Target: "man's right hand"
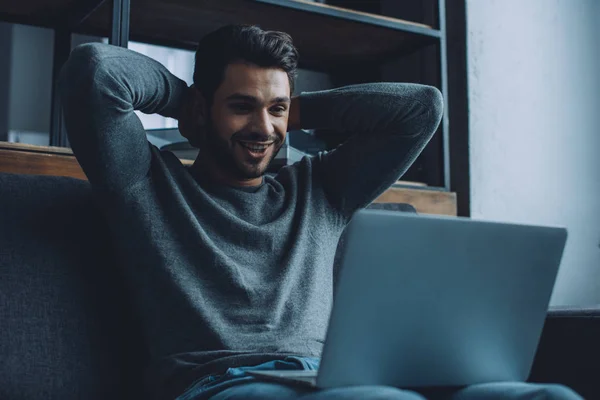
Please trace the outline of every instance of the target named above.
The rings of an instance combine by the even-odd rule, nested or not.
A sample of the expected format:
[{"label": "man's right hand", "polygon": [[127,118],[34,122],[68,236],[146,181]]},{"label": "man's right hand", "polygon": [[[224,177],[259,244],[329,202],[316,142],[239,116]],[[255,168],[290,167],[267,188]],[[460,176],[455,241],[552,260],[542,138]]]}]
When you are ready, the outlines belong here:
[{"label": "man's right hand", "polygon": [[191,145],[197,148],[201,148],[205,137],[205,132],[206,128],[205,121],[202,114],[204,110],[201,109],[200,93],[192,84],[186,91],[178,120],[178,127],[181,134],[183,136],[189,141]]}]

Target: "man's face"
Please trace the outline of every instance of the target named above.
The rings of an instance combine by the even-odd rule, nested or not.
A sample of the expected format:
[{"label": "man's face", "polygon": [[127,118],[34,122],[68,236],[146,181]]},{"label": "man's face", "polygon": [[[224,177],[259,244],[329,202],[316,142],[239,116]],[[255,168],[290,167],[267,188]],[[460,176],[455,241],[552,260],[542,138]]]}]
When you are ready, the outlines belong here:
[{"label": "man's face", "polygon": [[245,181],[261,177],[282,146],[286,136],[290,103],[290,87],[288,77],[284,70],[273,68],[266,68],[244,63],[232,63],[226,68],[223,81],[214,95],[206,138],[211,157],[219,169],[232,179],[238,181]]}]

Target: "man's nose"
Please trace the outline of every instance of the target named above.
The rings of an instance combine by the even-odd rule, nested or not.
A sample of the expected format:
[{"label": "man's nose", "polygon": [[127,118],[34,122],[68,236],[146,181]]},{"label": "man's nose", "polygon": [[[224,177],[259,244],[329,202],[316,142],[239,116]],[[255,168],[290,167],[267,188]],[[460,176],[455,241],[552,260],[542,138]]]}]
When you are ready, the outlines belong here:
[{"label": "man's nose", "polygon": [[275,136],[274,133],[274,127],[271,121],[271,117],[267,110],[263,110],[258,112],[254,115],[253,122],[253,131],[258,132],[262,134],[267,135],[271,138]]}]

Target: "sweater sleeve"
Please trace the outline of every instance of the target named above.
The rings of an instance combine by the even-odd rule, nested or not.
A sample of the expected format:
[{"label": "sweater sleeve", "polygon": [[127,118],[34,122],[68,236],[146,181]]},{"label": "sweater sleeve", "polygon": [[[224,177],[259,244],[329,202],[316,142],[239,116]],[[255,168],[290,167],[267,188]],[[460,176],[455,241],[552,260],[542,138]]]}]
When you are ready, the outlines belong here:
[{"label": "sweater sleeve", "polygon": [[394,83],[372,83],[347,86],[335,89],[313,92],[303,92],[300,96],[300,109],[302,129],[324,128],[347,133],[348,139],[332,151],[318,153],[314,160],[316,166],[314,170],[320,179],[329,202],[335,210],[348,220],[359,209],[367,206],[399,179],[407,170],[431,139],[441,121],[443,110],[443,99],[438,89],[426,85]]},{"label": "sweater sleeve", "polygon": [[174,76],[163,66],[155,60],[130,50],[105,44],[94,43],[77,46],[72,52],[59,77],[59,88],[69,140],[75,155],[92,185],[107,190],[118,190],[126,188],[146,176],[150,167],[151,153],[144,129],[134,110],[139,110],[145,113],[158,113],[164,116],[176,118],[187,86],[185,82]]}]

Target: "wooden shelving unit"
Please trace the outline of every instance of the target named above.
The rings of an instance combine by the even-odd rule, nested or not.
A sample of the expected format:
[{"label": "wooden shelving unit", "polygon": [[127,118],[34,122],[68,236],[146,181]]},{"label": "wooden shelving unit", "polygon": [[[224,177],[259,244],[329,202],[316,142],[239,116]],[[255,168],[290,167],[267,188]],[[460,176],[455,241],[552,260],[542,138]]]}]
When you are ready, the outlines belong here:
[{"label": "wooden shelving unit", "polygon": [[[301,68],[324,72],[338,78],[336,82],[346,84],[371,80],[378,68],[396,60],[405,60],[424,50],[435,55],[435,62],[424,62],[431,76],[425,83],[434,84],[443,92],[446,108],[446,112],[439,131],[421,157],[407,174],[406,179],[423,182],[442,191],[450,191],[450,135],[449,131],[445,18],[445,0],[410,0],[417,6],[427,3],[436,15],[420,22],[303,0],[20,0],[12,2],[3,2],[0,6],[0,20],[47,27],[55,30],[55,56],[54,69],[56,74],[70,53],[70,33],[79,33],[109,38],[112,44],[126,46],[129,39],[149,43],[192,50],[203,35],[221,26],[232,23],[260,25],[263,29],[284,31],[290,34],[299,50]],[[62,122],[58,96],[53,97],[53,119],[50,144],[56,146],[66,146],[66,136]],[[399,74],[394,79],[403,80],[403,75]]]},{"label": "wooden shelving unit", "polygon": [[[303,67],[318,70],[329,70],[364,62],[377,63],[410,53],[425,46],[437,43],[444,33],[428,25],[302,0],[131,0],[129,19],[129,37],[134,40],[193,50],[198,40],[207,33],[221,26],[232,23],[257,24],[265,29],[286,31],[291,35],[300,52]],[[55,29],[67,25],[74,32],[109,37],[112,27],[112,1],[90,0],[21,0],[0,5],[0,20],[44,26]]]}]

